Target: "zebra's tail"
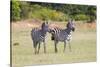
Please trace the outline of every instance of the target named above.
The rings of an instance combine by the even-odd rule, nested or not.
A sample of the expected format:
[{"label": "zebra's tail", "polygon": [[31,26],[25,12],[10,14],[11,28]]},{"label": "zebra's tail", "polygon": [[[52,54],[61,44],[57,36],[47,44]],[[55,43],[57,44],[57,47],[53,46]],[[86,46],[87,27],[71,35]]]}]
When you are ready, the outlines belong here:
[{"label": "zebra's tail", "polygon": [[55,36],[54,38],[55,34],[54,36],[55,30],[55,28],[51,28],[53,29],[50,29],[49,33],[51,33],[51,40],[55,40]]},{"label": "zebra's tail", "polygon": [[54,40],[54,36],[52,34],[51,39],[52,40]]}]

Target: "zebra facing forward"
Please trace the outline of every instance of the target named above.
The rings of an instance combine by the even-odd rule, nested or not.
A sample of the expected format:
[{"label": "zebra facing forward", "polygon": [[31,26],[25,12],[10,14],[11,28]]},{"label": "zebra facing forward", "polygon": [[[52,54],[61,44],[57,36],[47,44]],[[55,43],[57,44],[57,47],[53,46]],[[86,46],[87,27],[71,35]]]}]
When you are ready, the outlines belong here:
[{"label": "zebra facing forward", "polygon": [[[46,32],[48,32],[49,28],[48,27],[48,23],[44,23],[46,22],[42,23],[41,29],[37,28],[32,29],[31,34],[31,35],[33,42],[33,46],[35,50],[34,49],[35,53],[35,54],[39,53],[40,47],[41,42],[43,42],[44,46],[44,53],[46,53],[46,49],[45,40]],[[38,46],[38,50],[37,52],[37,48]]]},{"label": "zebra facing forward", "polygon": [[71,44],[70,46],[71,35],[72,31],[76,30],[75,29],[75,26],[72,20],[71,20],[69,21],[68,22],[68,23],[65,29],[56,28],[52,29],[50,29],[51,37],[52,40],[54,40],[55,48],[55,52],[57,53],[58,52],[57,47],[58,42],[61,41],[59,42],[64,42],[64,50],[65,52],[66,46],[67,41],[69,44],[69,48],[71,52]]}]

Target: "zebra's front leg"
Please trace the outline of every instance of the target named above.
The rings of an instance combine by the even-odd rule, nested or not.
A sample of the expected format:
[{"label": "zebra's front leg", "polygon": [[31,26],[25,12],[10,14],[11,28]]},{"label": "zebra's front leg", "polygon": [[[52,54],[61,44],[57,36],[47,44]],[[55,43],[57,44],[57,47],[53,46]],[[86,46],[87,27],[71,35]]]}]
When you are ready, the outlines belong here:
[{"label": "zebra's front leg", "polygon": [[38,53],[39,53],[40,47],[40,43],[39,41],[38,49]]},{"label": "zebra's front leg", "polygon": [[70,41],[68,41],[70,53],[72,51],[71,48],[71,46]]},{"label": "zebra's front leg", "polygon": [[46,53],[46,45],[44,40],[44,53]]},{"label": "zebra's front leg", "polygon": [[37,46],[38,45],[34,44],[34,53],[37,54]]},{"label": "zebra's front leg", "polygon": [[55,41],[55,52],[56,54],[58,52],[57,47],[57,43],[59,42]]},{"label": "zebra's front leg", "polygon": [[66,48],[66,41],[64,41],[64,48],[63,52],[65,52]]}]

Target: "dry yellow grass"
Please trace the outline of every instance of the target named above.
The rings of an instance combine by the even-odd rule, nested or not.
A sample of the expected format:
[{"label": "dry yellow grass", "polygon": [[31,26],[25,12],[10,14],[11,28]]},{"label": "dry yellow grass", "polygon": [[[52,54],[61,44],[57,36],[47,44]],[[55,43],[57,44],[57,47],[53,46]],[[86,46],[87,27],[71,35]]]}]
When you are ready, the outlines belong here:
[{"label": "dry yellow grass", "polygon": [[[85,24],[80,24],[80,27],[78,23],[76,26],[76,30],[77,31],[73,32],[73,38],[71,44],[72,48],[72,52],[69,51],[68,44],[66,50],[66,51],[67,52],[63,53],[63,43],[59,43],[58,46],[58,50],[59,50],[57,54],[54,51],[54,46],[53,41],[50,40],[50,34],[47,35],[46,40],[47,52],[48,53],[44,54],[43,49],[43,45],[41,45],[40,51],[41,52],[37,55],[34,54],[34,49],[32,45],[32,41],[31,39],[30,32],[32,27],[30,26],[24,26],[17,23],[13,23],[12,26],[12,45],[11,43],[12,47],[12,63],[13,67],[22,67],[27,65],[31,65],[46,64],[53,64],[64,63],[68,63],[85,62],[92,62],[96,61],[96,32],[95,25],[93,28],[87,27],[89,25]],[[13,44],[15,43],[16,43],[20,44],[15,46]],[[66,25],[61,23],[58,24],[62,24],[63,27]],[[18,25],[15,26],[14,24],[18,24]],[[86,26],[86,28],[83,27]]]}]

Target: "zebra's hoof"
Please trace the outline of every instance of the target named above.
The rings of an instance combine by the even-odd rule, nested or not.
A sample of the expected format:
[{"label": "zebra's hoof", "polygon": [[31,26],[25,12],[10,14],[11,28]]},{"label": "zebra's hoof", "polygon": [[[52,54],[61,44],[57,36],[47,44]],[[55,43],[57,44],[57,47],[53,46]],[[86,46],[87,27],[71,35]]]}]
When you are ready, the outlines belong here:
[{"label": "zebra's hoof", "polygon": [[39,54],[39,52],[36,53]]},{"label": "zebra's hoof", "polygon": [[38,52],[35,52],[35,56],[37,53]]},{"label": "zebra's hoof", "polygon": [[47,53],[45,52],[44,52],[45,54]]},{"label": "zebra's hoof", "polygon": [[56,50],[55,53],[58,53]]},{"label": "zebra's hoof", "polygon": [[67,51],[63,50],[64,53]]}]

